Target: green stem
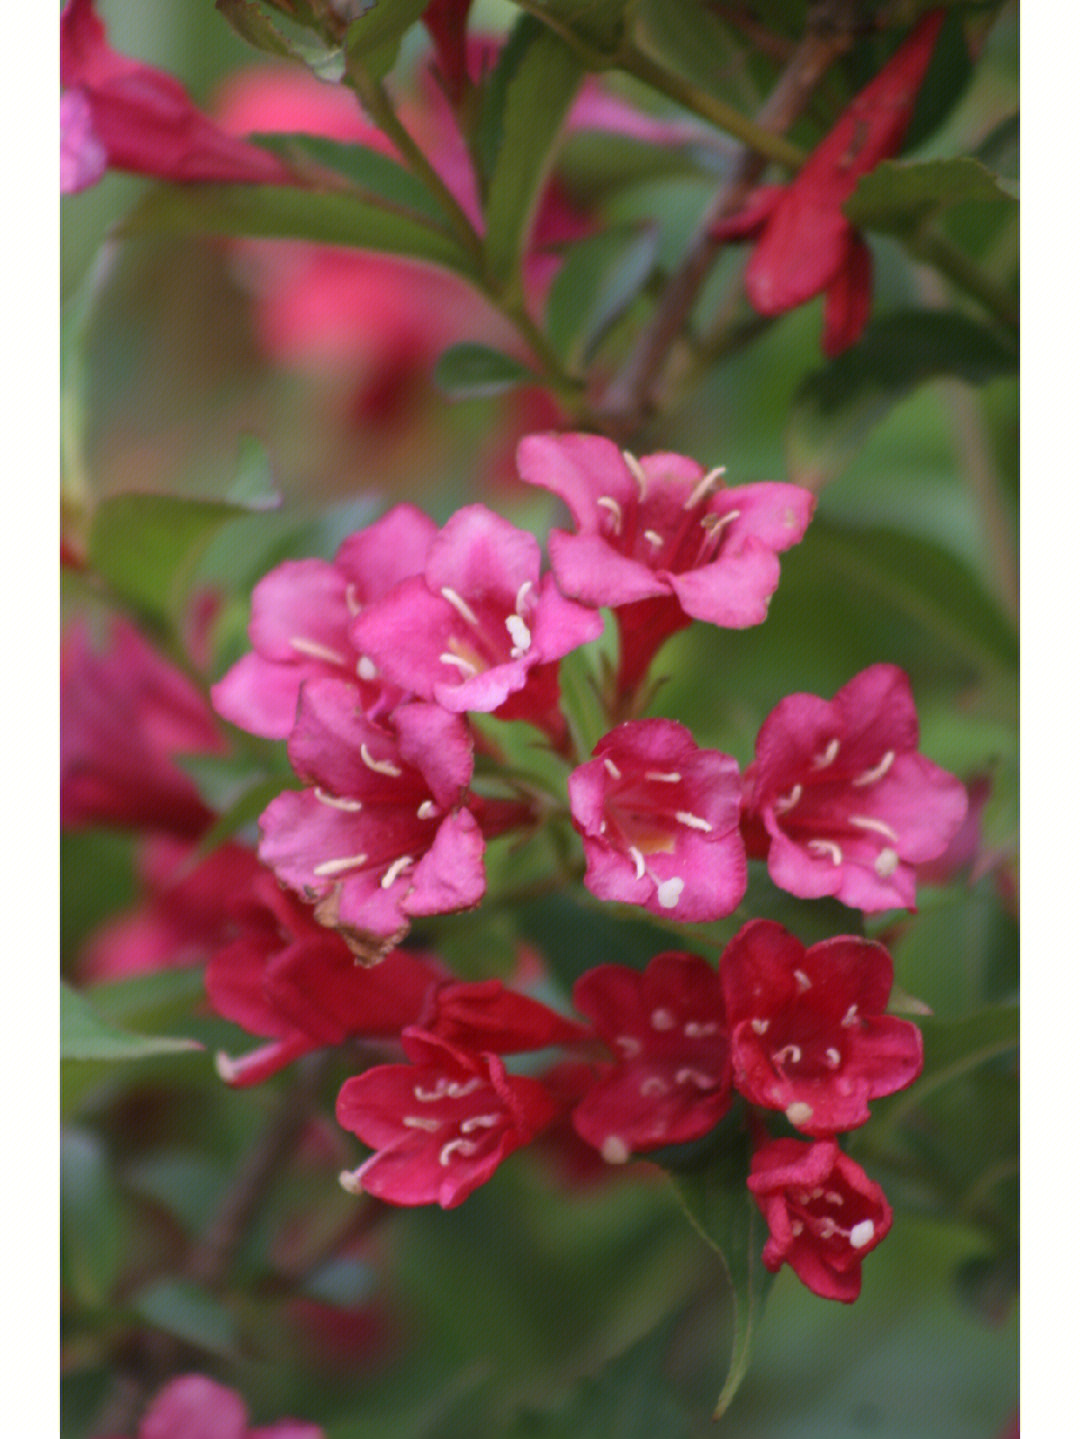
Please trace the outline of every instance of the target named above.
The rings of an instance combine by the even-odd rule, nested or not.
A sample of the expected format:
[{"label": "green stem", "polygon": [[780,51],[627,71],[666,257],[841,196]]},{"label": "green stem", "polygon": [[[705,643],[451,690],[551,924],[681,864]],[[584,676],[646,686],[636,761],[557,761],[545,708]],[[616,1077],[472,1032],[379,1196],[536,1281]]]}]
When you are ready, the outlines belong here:
[{"label": "green stem", "polygon": [[1015,332],[1019,327],[1018,306],[1012,295],[994,281],[960,249],[943,236],[925,232],[908,240],[908,248],[917,259],[933,266],[958,287],[981,301],[997,318]]}]

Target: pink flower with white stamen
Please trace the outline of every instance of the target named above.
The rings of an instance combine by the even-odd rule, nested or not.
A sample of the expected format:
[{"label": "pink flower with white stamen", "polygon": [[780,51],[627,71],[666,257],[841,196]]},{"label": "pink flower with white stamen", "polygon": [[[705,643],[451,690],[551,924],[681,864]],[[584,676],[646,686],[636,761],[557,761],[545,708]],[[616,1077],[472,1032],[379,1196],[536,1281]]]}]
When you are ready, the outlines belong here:
[{"label": "pink flower with white stamen", "polygon": [[843,935],[805,947],[776,921],[752,920],[738,932],[721,955],[720,974],[730,1029],[735,1088],[753,1104],[783,1111],[794,1128],[813,1136],[829,1137],[862,1124],[871,1116],[868,1101],[897,1091],[911,1084],[922,1070],[922,1038],[914,1023],[884,1014],[894,978],[889,952],[877,942]]},{"label": "pink flower with white stamen", "polygon": [[597,897],[642,905],[654,913],[689,921],[711,921],[734,911],[746,889],[746,855],[739,829],[739,775],[736,760],[717,751],[699,749],[687,728],[668,719],[654,718],[626,722],[601,738],[590,760],[572,773],[568,782],[572,818],[583,838],[587,864],[585,884]]},{"label": "pink flower with white stamen", "polygon": [[852,1303],[861,1291],[861,1260],[887,1235],[892,1223],[892,1212],[880,1187],[831,1139],[808,1144],[795,1139],[783,1138],[766,1142],[755,1151],[747,1184],[768,1224],[770,1235],[762,1254],[764,1266],[774,1274],[787,1262],[802,1282],[819,1296]]},{"label": "pink flower with white stamen", "polygon": [[414,703],[399,706],[383,724],[366,714],[351,683],[329,679],[304,685],[288,749],[293,768],[311,787],[279,795],[262,814],[260,856],[288,886],[315,905],[318,922],[339,929],[360,957],[376,960],[405,934],[412,916],[472,908],[484,893],[483,838],[477,821],[465,806],[465,789],[472,774],[472,743],[465,720],[433,705]]},{"label": "pink flower with white stamen", "polygon": [[526,686],[532,670],[555,660],[601,634],[602,616],[562,598],[550,575],[540,578],[540,547],[535,538],[478,504],[457,511],[433,540],[422,575],[406,580],[384,598],[363,610],[352,626],[352,641],[357,650],[371,657],[388,680],[453,712],[494,711]]},{"label": "pink flower with white stamen", "polygon": [[593,1020],[596,1031],[619,1057],[602,1068],[596,1081],[575,1108],[572,1120],[577,1133],[611,1163],[624,1163],[632,1153],[695,1139],[708,1132],[728,1110],[731,1097],[731,1060],[721,984],[717,972],[699,955],[668,951],[653,958],[643,973],[620,965],[602,965],[584,974],[574,985],[574,1005]]},{"label": "pink flower with white stamen", "polygon": [[372,660],[353,648],[349,627],[365,605],[383,596],[403,579],[421,569],[437,526],[413,505],[399,504],[367,528],[345,539],[332,562],[314,558],[286,561],[264,577],[254,589],[249,634],[254,650],[242,657],[210,691],[217,712],[241,728],[267,738],[287,738],[294,722],[301,685],[314,678],[348,678],[359,690],[367,707],[389,708],[405,696],[384,685]]},{"label": "pink flower with white stamen", "polygon": [[761,623],[779,579],[778,553],[801,541],[816,502],[809,491],[787,483],[761,483],[726,489],[721,468],[707,471],[692,459],[667,452],[636,458],[602,436],[583,434],[539,434],[526,437],[517,449],[521,479],[549,490],[568,504],[577,532],[553,531],[549,542],[552,565],[560,587],[567,596],[587,604],[616,608],[623,644],[621,686],[624,691],[638,683],[663,640],[695,619],[734,629]]},{"label": "pink flower with white stamen", "polygon": [[845,904],[870,912],[915,905],[915,866],[942,855],[961,825],[968,804],[961,781],[917,753],[918,721],[907,676],[895,666],[880,663],[856,675],[829,701],[810,694],[788,695],[767,717],[758,734],[754,760],[744,775],[744,827],[750,852],[754,853],[754,828],[761,824],[767,837],[768,874],[778,886],[805,899],[833,895]]},{"label": "pink flower with white stamen", "polygon": [[402,1043],[413,1064],[380,1066],[345,1081],[337,1102],[337,1121],[377,1152],[355,1170],[342,1174],[341,1184],[352,1193],[366,1192],[393,1204],[412,1205],[435,1203],[446,1209],[460,1204],[474,1189],[488,1180],[505,1157],[532,1139],[556,1117],[559,1108],[539,1080],[507,1074],[500,1059],[492,1054],[471,1055],[414,1028],[403,1033]]}]

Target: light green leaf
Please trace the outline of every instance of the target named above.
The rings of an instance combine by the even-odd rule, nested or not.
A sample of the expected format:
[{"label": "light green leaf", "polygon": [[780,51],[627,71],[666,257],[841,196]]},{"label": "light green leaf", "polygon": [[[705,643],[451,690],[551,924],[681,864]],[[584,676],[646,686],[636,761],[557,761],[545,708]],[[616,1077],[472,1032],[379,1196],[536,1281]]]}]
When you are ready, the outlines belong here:
[{"label": "light green leaf", "polygon": [[1016,370],[1016,352],[982,325],[959,314],[925,311],[908,311],[871,322],[861,342],[826,367],[813,373],[797,391],[789,413],[786,441],[789,478],[816,490],[847,467],[857,454],[868,433],[902,397],[932,378],[951,376],[977,386]]},{"label": "light green leaf", "polygon": [[895,160],[882,162],[860,181],[854,193],[843,207],[847,217],[857,228],[887,232],[902,235],[921,228],[942,210],[965,201],[981,201],[1014,207],[1017,199],[1011,188],[984,165],[968,156],[949,159],[913,162]]},{"label": "light green leaf", "polygon": [[322,167],[346,178],[363,194],[363,198],[387,207],[410,212],[409,217],[439,226],[445,217],[441,207],[424,184],[398,162],[361,143],[344,143],[311,134],[270,134],[249,137],[285,161]]},{"label": "light green leaf", "polygon": [[433,373],[434,382],[448,396],[456,399],[492,396],[522,385],[534,385],[540,383],[538,376],[519,360],[482,344],[466,342],[452,346],[440,356]]},{"label": "light green leaf", "polygon": [[587,238],[571,248],[550,290],[547,313],[549,339],[572,366],[587,365],[603,338],[625,313],[642,291],[653,270],[659,247],[659,227],[650,225],[643,228],[617,229]]},{"label": "light green leaf", "polygon": [[131,1310],[143,1322],[205,1352],[224,1355],[236,1352],[238,1331],[236,1319],[221,1302],[191,1281],[170,1279],[153,1283],[136,1294],[130,1303]]},{"label": "light green leaf", "polygon": [[201,1050],[203,1046],[195,1040],[165,1036],[149,1036],[130,1033],[106,1023],[83,996],[62,983],[61,988],[61,1059],[66,1060],[128,1060],[187,1051]]},{"label": "light green leaf", "polygon": [[353,14],[358,8],[363,10],[350,24],[345,36],[344,49],[347,57],[361,60],[369,77],[380,80],[395,63],[402,38],[427,8],[429,0],[361,0],[354,7]]},{"label": "light green leaf", "polygon": [[104,1307],[112,1294],[118,1274],[121,1250],[118,1194],[110,1170],[107,1154],[100,1138],[88,1131],[70,1128],[62,1134],[61,1162],[62,1271],[64,1283],[80,1303],[91,1308]]}]

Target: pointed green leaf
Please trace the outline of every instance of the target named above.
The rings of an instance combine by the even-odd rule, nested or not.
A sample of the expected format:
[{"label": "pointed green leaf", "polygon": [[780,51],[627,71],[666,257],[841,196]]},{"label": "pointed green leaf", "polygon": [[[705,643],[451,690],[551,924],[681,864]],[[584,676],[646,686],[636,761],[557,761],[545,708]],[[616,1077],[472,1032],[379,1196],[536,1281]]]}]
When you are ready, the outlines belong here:
[{"label": "pointed green leaf", "polygon": [[492,396],[522,385],[535,385],[541,383],[538,376],[519,360],[479,343],[466,342],[452,346],[441,355],[434,368],[433,377],[436,384],[450,398],[459,399]]},{"label": "pointed green leaf", "polygon": [[152,1283],[133,1297],[130,1308],[141,1321],[205,1352],[223,1355],[234,1353],[237,1347],[238,1331],[236,1319],[219,1300],[191,1281],[170,1279]]},{"label": "pointed green leaf", "polygon": [[576,39],[589,48],[605,54],[613,54],[623,33],[625,12],[630,8],[629,0],[535,0],[529,7],[533,14],[548,21],[568,42]]},{"label": "pointed green leaf", "polygon": [[293,47],[255,0],[215,0],[215,8],[224,18],[233,30],[256,49],[279,58],[296,59],[296,53]]},{"label": "pointed green leaf", "polygon": [[445,217],[441,207],[424,184],[401,164],[374,149],[360,143],[345,143],[326,138],[299,133],[250,136],[262,148],[270,151],[286,162],[322,167],[346,178],[370,201],[409,212],[412,218],[439,226]]},{"label": "pointed green leaf", "polygon": [[65,1060],[128,1060],[187,1051],[201,1050],[203,1046],[195,1040],[165,1036],[147,1036],[130,1033],[106,1023],[83,996],[62,983],[61,988],[61,1058]]},{"label": "pointed green leaf", "polygon": [[127,978],[99,982],[88,988],[85,997],[103,1022],[113,1027],[142,1032],[154,1032],[171,1027],[187,1018],[205,994],[202,969],[197,966],[166,969]]},{"label": "pointed green leaf", "polygon": [[857,228],[903,234],[922,227],[941,210],[964,201],[980,201],[1015,207],[1015,195],[1008,182],[1003,181],[980,162],[968,156],[920,162],[887,161],[878,165],[860,181],[854,193],[844,206],[846,216]]},{"label": "pointed green leaf", "polygon": [[547,310],[548,332],[552,342],[572,366],[587,364],[605,336],[624,314],[642,291],[653,270],[659,247],[659,227],[651,225],[644,228],[618,229],[587,238],[571,248],[551,288]]},{"label": "pointed green leaf", "polygon": [[873,321],[860,343],[826,367],[813,373],[798,390],[789,413],[786,442],[789,477],[815,490],[842,472],[853,459],[870,431],[908,392],[932,378],[951,376],[977,386],[1016,370],[1017,353],[982,325],[959,314],[930,311],[908,311]]},{"label": "pointed green leaf", "polygon": [[350,24],[345,36],[345,50],[351,55],[366,57],[400,41],[406,32],[422,15],[431,0],[376,0],[375,4],[367,0],[362,13]]},{"label": "pointed green leaf", "polygon": [[98,1309],[108,1303],[117,1279],[121,1250],[118,1208],[119,1198],[109,1167],[108,1157],[100,1137],[88,1131],[70,1128],[61,1135],[61,1172],[62,1271],[64,1284],[81,1304]]}]

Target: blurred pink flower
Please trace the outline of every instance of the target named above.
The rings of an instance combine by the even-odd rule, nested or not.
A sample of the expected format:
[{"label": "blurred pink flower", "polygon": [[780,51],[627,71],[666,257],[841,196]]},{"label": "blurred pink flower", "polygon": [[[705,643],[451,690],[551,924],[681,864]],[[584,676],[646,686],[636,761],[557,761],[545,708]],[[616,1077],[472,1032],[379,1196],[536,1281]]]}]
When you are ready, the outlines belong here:
[{"label": "blurred pink flower", "polygon": [[282,1419],[267,1425],[249,1426],[247,1404],[237,1392],[199,1374],[187,1374],[169,1381],[156,1395],[145,1412],[139,1425],[136,1439],[326,1439],[320,1426],[294,1419]]}]

